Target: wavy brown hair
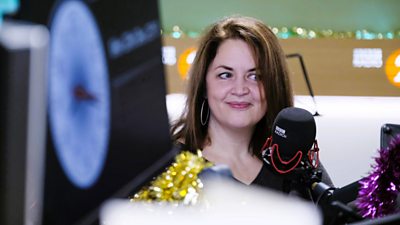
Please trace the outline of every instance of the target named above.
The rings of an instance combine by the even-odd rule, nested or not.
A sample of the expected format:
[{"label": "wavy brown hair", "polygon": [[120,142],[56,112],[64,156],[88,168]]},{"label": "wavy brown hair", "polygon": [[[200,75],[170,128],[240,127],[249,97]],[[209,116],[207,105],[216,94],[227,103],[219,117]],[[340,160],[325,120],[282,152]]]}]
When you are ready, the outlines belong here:
[{"label": "wavy brown hair", "polygon": [[293,95],[291,85],[289,79],[285,56],[277,38],[267,25],[256,19],[248,17],[238,16],[232,16],[221,20],[209,27],[200,41],[196,56],[190,70],[187,95],[187,99],[184,112],[178,121],[172,126],[171,131],[173,140],[177,142],[183,142],[185,146],[189,150],[194,151],[197,149],[202,149],[208,138],[208,124],[202,126],[200,120],[200,112],[202,103],[206,94],[206,82],[205,78],[209,66],[216,56],[217,50],[221,43],[228,39],[239,39],[245,41],[251,48],[255,59],[257,73],[259,76],[260,87],[264,89],[267,103],[267,111],[263,118],[256,125],[250,143],[249,150],[254,155],[260,157],[260,150],[267,137],[271,135],[271,128],[274,120],[279,111],[286,107],[293,106]]}]

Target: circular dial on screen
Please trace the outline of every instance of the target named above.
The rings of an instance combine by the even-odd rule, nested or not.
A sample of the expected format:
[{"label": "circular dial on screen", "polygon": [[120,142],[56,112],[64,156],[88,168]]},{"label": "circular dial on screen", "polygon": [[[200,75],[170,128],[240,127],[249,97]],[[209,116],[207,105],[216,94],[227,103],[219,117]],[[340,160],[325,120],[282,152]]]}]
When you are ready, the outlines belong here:
[{"label": "circular dial on screen", "polygon": [[50,30],[51,38],[49,68],[49,123],[56,154],[63,170],[70,181],[79,188],[90,188],[98,179],[102,171],[107,153],[110,127],[110,98],[108,69],[101,37],[94,17],[88,7],[81,1],[72,0],[61,3],[56,10],[52,19]]}]

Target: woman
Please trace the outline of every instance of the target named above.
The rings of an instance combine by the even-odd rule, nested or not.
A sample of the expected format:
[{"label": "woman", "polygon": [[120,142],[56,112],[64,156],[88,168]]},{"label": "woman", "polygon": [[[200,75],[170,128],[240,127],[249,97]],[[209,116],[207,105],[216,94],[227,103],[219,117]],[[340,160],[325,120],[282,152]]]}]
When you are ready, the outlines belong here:
[{"label": "woman", "polygon": [[222,20],[212,26],[204,36],[200,42],[196,57],[192,65],[189,79],[186,114],[173,127],[173,139],[184,144],[185,148],[192,150],[202,149],[203,157],[215,164],[223,164],[228,165],[234,178],[246,184],[252,183],[260,171],[263,165],[261,158],[260,151],[266,139],[270,134],[272,123],[280,110],[293,105],[293,97],[288,75],[286,63],[283,52],[275,35],[264,23],[255,19],[246,17],[230,17]]},{"label": "woman", "polygon": [[276,115],[284,108],[293,106],[293,96],[284,54],[274,33],[263,23],[253,18],[236,16],[226,18],[216,23],[208,30],[200,41],[197,53],[190,72],[185,112],[172,128],[172,137],[177,144],[182,145],[182,149],[191,151],[195,154],[199,149],[203,158],[214,165],[227,165],[233,177],[240,182],[248,185],[257,184],[275,189],[282,190],[284,183],[282,178],[267,170],[263,163],[261,156],[261,149],[267,137],[271,136],[271,128]]}]

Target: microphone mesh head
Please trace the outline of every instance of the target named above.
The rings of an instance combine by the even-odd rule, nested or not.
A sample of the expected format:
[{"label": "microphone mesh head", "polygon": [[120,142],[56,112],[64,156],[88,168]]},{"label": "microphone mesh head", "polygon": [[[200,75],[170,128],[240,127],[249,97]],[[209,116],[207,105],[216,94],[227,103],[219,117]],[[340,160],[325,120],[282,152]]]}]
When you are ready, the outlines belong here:
[{"label": "microphone mesh head", "polygon": [[314,118],[311,113],[304,109],[293,107],[289,107],[280,111],[277,116],[274,122],[272,129],[272,144],[277,144],[279,147],[279,151],[282,158],[286,160],[291,159],[299,150],[303,152],[303,155],[306,155],[312,146],[314,142],[316,134],[316,126]]}]

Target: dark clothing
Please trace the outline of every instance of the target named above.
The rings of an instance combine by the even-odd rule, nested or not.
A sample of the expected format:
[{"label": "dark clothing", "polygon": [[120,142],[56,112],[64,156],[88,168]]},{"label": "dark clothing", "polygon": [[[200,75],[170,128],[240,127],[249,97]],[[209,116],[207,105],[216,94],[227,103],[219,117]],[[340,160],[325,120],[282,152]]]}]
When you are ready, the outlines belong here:
[{"label": "dark clothing", "polygon": [[[251,185],[255,185],[287,193],[290,195],[296,195],[308,200],[313,200],[310,191],[309,191],[311,184],[306,184],[300,180],[303,175],[304,177],[303,173],[297,174],[293,172],[290,172],[289,175],[283,175],[278,173],[273,169],[263,160],[263,166],[257,176],[251,184]],[[217,165],[210,168],[204,169],[199,175],[200,179],[216,178],[220,177],[225,178],[230,178],[236,180],[233,176],[228,166],[221,165]],[[322,172],[322,176],[321,181],[331,187],[335,187],[334,186],[327,172],[320,162],[317,170],[320,170]],[[179,144],[180,149],[188,149],[181,142]]]},{"label": "dark clothing", "polygon": [[[251,186],[256,186],[284,193],[297,198],[301,198],[315,203],[319,201],[320,196],[317,196],[323,193],[317,193],[313,194],[311,187],[314,182],[321,182],[330,187],[335,188],[327,172],[320,162],[319,165],[316,169],[312,169],[306,170],[297,168],[286,174],[280,174],[267,163],[268,162],[263,161],[263,165],[257,176],[251,184]],[[199,175],[200,179],[206,182],[208,178],[216,179],[214,178],[224,179],[229,178],[241,183],[233,177],[231,172],[228,166],[217,165],[203,170]],[[337,209],[325,204],[321,209],[323,214],[324,224],[329,224],[336,219],[336,215]],[[319,174],[316,179],[309,179],[315,174]]]},{"label": "dark clothing", "polygon": [[[309,189],[311,185],[302,181],[302,176],[306,176],[308,175],[298,174],[294,172],[287,175],[278,174],[264,162],[262,168],[257,176],[251,184],[252,185],[256,185],[265,188],[271,189],[282,192],[309,200],[312,200],[312,195]],[[215,166],[210,168],[206,169],[200,174],[200,178],[204,179],[220,177],[226,178],[228,177],[234,179],[231,172],[227,166]],[[322,177],[321,181],[329,186],[333,187],[332,181],[323,166],[320,164],[317,169],[322,172]]]}]

